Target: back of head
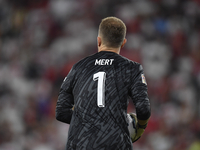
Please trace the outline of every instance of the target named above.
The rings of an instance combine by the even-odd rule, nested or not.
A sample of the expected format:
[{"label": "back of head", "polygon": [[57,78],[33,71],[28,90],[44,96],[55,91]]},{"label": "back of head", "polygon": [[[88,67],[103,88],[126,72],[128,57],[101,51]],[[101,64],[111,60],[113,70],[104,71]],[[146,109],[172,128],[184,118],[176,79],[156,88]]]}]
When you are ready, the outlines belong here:
[{"label": "back of head", "polygon": [[115,48],[119,48],[122,44],[126,34],[126,27],[122,20],[119,19],[115,17],[107,17],[102,20],[99,27],[99,36],[100,36],[102,40],[102,45],[103,43],[106,47]]}]

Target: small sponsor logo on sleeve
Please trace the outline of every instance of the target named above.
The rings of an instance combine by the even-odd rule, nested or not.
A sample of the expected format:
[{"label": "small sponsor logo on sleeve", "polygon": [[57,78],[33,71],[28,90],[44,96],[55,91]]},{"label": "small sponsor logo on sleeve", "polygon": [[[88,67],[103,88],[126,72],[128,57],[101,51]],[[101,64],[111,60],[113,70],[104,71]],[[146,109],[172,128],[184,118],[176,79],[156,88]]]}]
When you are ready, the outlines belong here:
[{"label": "small sponsor logo on sleeve", "polygon": [[142,79],[142,83],[146,84],[147,86],[147,84],[144,74],[141,74]]}]

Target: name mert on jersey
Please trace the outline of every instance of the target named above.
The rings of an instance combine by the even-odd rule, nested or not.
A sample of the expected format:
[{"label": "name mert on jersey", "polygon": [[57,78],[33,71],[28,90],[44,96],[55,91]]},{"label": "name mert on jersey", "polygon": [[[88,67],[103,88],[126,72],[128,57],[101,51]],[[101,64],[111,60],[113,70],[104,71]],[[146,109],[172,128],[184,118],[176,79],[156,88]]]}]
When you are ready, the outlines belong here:
[{"label": "name mert on jersey", "polygon": [[95,64],[96,65],[112,65],[112,62],[115,60],[113,59],[98,59],[100,60],[96,59]]}]

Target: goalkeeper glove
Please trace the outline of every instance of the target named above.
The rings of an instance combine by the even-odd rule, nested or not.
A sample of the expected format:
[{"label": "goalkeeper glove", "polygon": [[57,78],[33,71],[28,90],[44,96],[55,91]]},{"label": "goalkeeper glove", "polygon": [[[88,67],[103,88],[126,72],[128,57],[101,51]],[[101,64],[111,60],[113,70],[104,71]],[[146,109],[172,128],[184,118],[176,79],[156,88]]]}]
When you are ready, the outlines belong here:
[{"label": "goalkeeper glove", "polygon": [[148,120],[150,119],[144,120],[138,120],[136,114],[134,113],[130,113],[131,116],[135,119],[136,123],[136,135],[133,137],[131,137],[132,143],[136,142],[142,135],[144,133],[145,129],[147,126]]}]

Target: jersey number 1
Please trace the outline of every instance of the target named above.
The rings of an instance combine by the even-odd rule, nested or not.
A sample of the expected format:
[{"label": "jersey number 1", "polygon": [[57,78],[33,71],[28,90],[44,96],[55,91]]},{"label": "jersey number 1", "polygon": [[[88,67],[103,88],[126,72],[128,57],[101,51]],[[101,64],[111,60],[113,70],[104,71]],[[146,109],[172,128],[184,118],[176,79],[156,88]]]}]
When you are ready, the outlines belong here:
[{"label": "jersey number 1", "polygon": [[97,103],[98,107],[105,107],[105,85],[106,73],[104,72],[97,72],[99,73],[95,73],[93,76],[93,80],[95,81],[98,80],[97,91]]}]

